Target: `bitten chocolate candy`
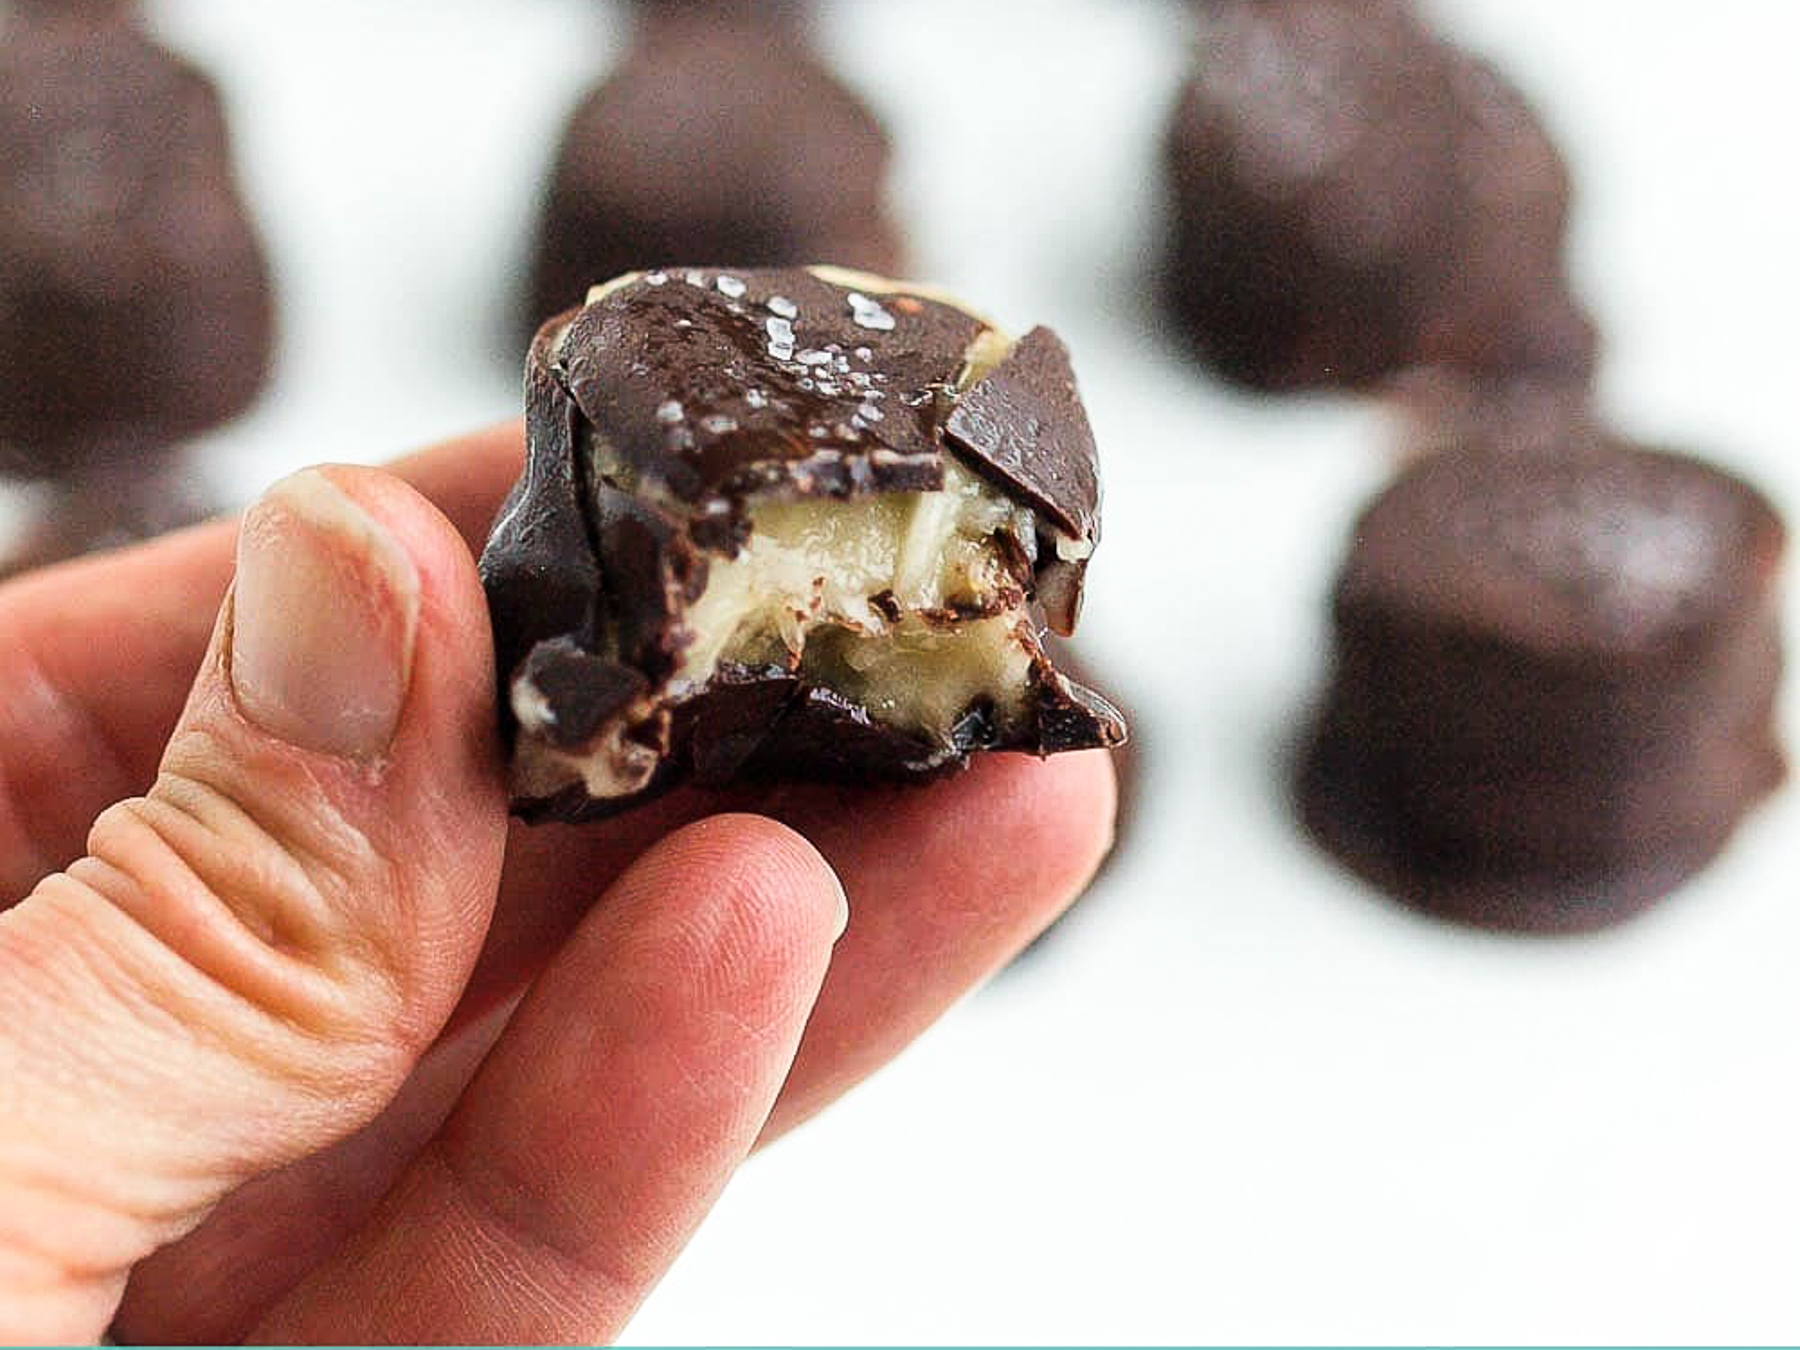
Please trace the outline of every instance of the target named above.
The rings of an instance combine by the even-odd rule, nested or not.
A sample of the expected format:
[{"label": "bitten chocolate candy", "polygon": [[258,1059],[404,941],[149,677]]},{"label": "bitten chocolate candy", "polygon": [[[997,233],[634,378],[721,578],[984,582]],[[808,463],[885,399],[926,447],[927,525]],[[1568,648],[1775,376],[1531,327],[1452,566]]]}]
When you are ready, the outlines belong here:
[{"label": "bitten chocolate candy", "polygon": [[1564,447],[1478,446],[1444,452],[1416,463],[1364,512],[1334,596],[1337,665],[1299,785],[1303,817],[1318,838],[1359,872],[1418,906],[1490,926],[1557,931],[1590,929],[1629,915],[1669,890],[1718,852],[1743,814],[1781,780],[1785,768],[1771,725],[1781,663],[1775,581],[1785,533],[1769,502],[1747,485],[1696,461],[1609,441]]},{"label": "bitten chocolate candy", "polygon": [[594,290],[586,306],[548,322],[532,344],[527,376],[528,462],[482,554],[513,749],[515,806],[525,815],[576,818],[613,812],[688,778],[713,785],[745,776],[860,780],[925,778],[960,766],[975,750],[1011,748],[1041,753],[1123,743],[1124,721],[1105,699],[1060,675],[1042,649],[1033,604],[1058,633],[1074,628],[1085,567],[1100,533],[1094,444],[1062,343],[1041,327],[1014,341],[962,306],[929,292],[858,273],[820,267],[789,270],[682,269],[629,274]]},{"label": "bitten chocolate candy", "polygon": [[1583,383],[1591,372],[1597,343],[1593,325],[1566,285],[1562,255],[1570,182],[1561,155],[1525,101],[1493,68],[1437,39],[1408,5],[1394,0],[1205,0],[1194,7],[1199,33],[1192,71],[1169,126],[1165,148],[1172,220],[1165,288],[1172,313],[1208,361],[1230,379],[1264,389],[1368,385],[1408,365],[1442,363],[1485,372],[1555,371]]},{"label": "bitten chocolate candy", "polygon": [[123,5],[80,4],[18,6],[0,36],[0,471],[51,477],[104,462],[141,458],[221,422],[248,406],[264,380],[272,349],[273,307],[262,251],[238,196],[219,99],[205,76],[146,37]]},{"label": "bitten chocolate candy", "polygon": [[[898,271],[902,251],[884,205],[890,155],[887,135],[868,108],[831,73],[800,36],[798,23],[711,12],[689,4],[646,24],[620,67],[579,106],[563,136],[540,224],[529,297],[531,325],[579,303],[591,284],[625,272],[689,259],[748,266],[797,265],[822,259],[883,273]],[[778,15],[804,14],[798,6],[782,5]]]}]

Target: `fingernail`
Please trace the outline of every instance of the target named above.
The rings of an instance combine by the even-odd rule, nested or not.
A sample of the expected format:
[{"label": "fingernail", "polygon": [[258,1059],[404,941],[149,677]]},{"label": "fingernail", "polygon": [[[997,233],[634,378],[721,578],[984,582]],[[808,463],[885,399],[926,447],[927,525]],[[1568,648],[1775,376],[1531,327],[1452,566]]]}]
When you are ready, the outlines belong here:
[{"label": "fingernail", "polygon": [[385,528],[319,470],[308,469],[277,483],[246,514],[239,534],[228,669],[238,704],[244,715],[273,736],[306,749],[358,760],[384,754],[397,728],[410,677],[421,587],[413,562]]}]

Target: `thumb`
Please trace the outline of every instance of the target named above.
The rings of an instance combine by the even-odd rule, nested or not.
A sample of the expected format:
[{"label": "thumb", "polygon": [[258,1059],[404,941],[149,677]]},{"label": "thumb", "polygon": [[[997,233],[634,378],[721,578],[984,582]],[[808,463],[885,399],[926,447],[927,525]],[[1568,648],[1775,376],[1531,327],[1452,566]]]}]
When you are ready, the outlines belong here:
[{"label": "thumb", "polygon": [[443,1024],[468,974],[491,912],[504,838],[505,800],[493,730],[492,655],[482,596],[469,551],[448,523],[409,488],[376,470],[308,470],[277,485],[244,517],[235,577],[191,694],[149,795],[112,806],[92,826],[86,856],[0,916],[0,1341],[91,1339],[106,1328],[131,1263],[194,1227],[220,1198],[249,1178],[341,1139],[377,1114]]}]

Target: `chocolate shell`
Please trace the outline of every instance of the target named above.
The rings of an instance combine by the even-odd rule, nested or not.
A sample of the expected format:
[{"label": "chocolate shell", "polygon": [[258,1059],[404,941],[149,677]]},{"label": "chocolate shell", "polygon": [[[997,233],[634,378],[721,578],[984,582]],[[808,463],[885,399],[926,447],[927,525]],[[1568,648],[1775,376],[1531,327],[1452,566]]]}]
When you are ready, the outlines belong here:
[{"label": "chocolate shell", "polygon": [[1082,575],[1100,531],[1095,446],[1062,343],[1043,328],[1013,342],[969,310],[921,288],[823,267],[779,270],[687,268],[627,275],[592,292],[588,305],[546,323],[532,345],[527,374],[528,466],[498,518],[482,559],[515,758],[515,805],[524,815],[575,818],[612,813],[685,780],[716,784],[743,778],[910,779],[951,771],[980,749],[1021,749],[1041,754],[1124,742],[1123,719],[1102,697],[1062,677],[1042,648],[1035,612],[1059,632],[1073,628]]},{"label": "chocolate shell", "polygon": [[891,153],[887,135],[873,113],[832,73],[804,39],[800,5],[688,6],[647,6],[639,36],[619,67],[580,104],[563,135],[542,211],[527,302],[530,327],[580,302],[591,285],[627,271],[694,259],[750,266],[793,266],[822,259],[883,273],[898,271],[903,249],[884,205]]},{"label": "chocolate shell", "polygon": [[0,35],[0,470],[31,476],[52,476],[151,455],[234,416],[252,401],[265,379],[273,346],[273,302],[261,246],[238,195],[221,104],[211,84],[198,70],[148,39],[122,6],[88,3],[65,6],[35,3],[20,7]]},{"label": "chocolate shell", "polygon": [[1746,813],[1785,773],[1772,722],[1781,666],[1775,581],[1785,533],[1770,504],[1750,486],[1691,459],[1608,441],[1553,448],[1524,445],[1462,447],[1417,462],[1364,513],[1334,594],[1335,673],[1300,776],[1300,809],[1314,835],[1355,869],[1414,905],[1495,927],[1572,932],[1612,922],[1648,905],[1714,856]]},{"label": "chocolate shell", "polygon": [[1414,364],[1448,364],[1488,375],[1553,372],[1581,384],[1590,376],[1598,343],[1593,323],[1567,288],[1562,253],[1570,191],[1567,169],[1554,143],[1525,101],[1492,67],[1438,39],[1409,5],[1393,0],[1206,0],[1194,6],[1198,31],[1194,64],[1167,131],[1165,159],[1172,218],[1164,289],[1171,313],[1205,360],[1230,379],[1261,389],[1363,388]]}]

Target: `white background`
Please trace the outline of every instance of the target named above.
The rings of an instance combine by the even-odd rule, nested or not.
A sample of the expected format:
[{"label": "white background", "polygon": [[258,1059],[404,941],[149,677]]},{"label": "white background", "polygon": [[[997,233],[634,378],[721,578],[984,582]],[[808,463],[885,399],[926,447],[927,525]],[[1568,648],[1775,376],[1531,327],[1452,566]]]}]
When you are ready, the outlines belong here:
[{"label": "white background", "polygon": [[[1657,910],[1617,932],[1580,940],[1524,940],[1472,933],[1414,916],[1372,894],[1302,842],[1282,805],[1281,756],[1322,671],[1323,599],[1353,512],[1384,476],[1382,416],[1341,399],[1265,400],[1226,393],[1180,356],[1148,306],[1160,132],[1184,58],[1178,7],[1138,0],[871,0],[830,7],[821,39],[891,123],[900,151],[895,197],[921,267],[1017,329],[1048,321],[1069,339],[1106,460],[1107,526],[1087,613],[1120,690],[1138,709],[1148,773],[1127,851],[1065,928],[840,1107],[751,1163],[630,1332],[643,1341],[1719,1341],[1800,1338],[1800,920],[1793,792],[1760,811],[1725,857]],[[151,9],[163,32],[218,73],[231,104],[243,174],[281,274],[284,336],[277,382],[256,412],[207,443],[208,461],[238,497],[309,460],[380,458],[515,412],[518,376],[511,307],[542,172],[564,114],[621,49],[618,13],[591,0],[170,0]],[[1603,404],[1634,433],[1694,448],[1751,474],[1790,512],[1800,503],[1794,332],[1800,309],[1798,6],[1785,2],[1443,0],[1443,23],[1512,71],[1561,135],[1580,187],[1573,245],[1579,287],[1608,331]]]}]

